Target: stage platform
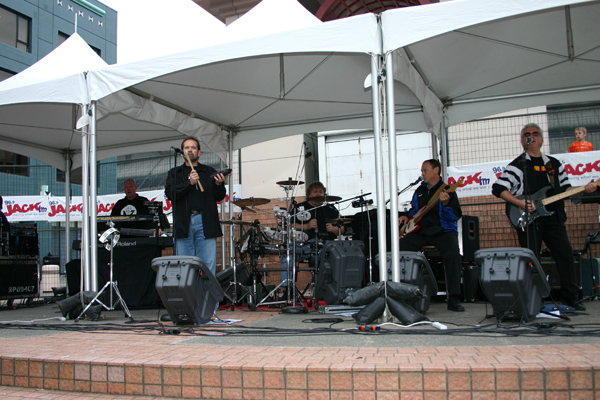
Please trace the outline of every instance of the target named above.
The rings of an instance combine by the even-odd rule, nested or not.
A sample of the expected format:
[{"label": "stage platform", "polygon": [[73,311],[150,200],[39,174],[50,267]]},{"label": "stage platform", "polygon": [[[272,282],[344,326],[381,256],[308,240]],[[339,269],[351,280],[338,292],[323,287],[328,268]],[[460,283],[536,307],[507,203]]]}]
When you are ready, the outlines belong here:
[{"label": "stage platform", "polygon": [[[570,320],[536,319],[526,324],[511,322],[499,323],[494,317],[486,318],[493,310],[488,303],[465,303],[466,313],[447,312],[445,303],[432,303],[426,316],[448,327],[442,331],[429,324],[409,328],[386,324],[376,331],[360,331],[351,317],[319,313],[313,310],[305,314],[283,314],[279,308],[218,310],[216,324],[177,327],[158,321],[165,309],[131,310],[134,321],[129,321],[122,311],[103,311],[101,321],[58,321],[61,314],[55,304],[25,306],[15,302],[16,309],[0,308],[1,365],[0,375],[4,398],[60,398],[70,393],[76,398],[107,399],[144,398],[245,399],[600,399],[600,301],[585,302],[588,311],[566,314]],[[219,320],[238,320],[228,325]]]}]

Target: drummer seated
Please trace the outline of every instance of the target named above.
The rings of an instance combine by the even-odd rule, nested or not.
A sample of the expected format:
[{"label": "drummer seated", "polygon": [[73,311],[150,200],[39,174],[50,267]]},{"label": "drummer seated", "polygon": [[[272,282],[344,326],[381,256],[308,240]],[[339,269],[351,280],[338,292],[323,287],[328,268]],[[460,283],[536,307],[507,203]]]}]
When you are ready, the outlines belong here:
[{"label": "drummer seated", "polygon": [[[315,181],[310,184],[306,189],[307,200],[298,204],[291,212],[291,222],[294,229],[307,235],[308,240],[300,246],[305,251],[310,252],[312,244],[318,247],[320,243],[335,239],[337,236],[345,233],[345,226],[334,221],[339,218],[339,212],[333,205],[328,203],[332,196],[327,196],[325,187],[321,182]],[[281,275],[281,287],[287,287],[288,277],[287,271],[283,271]],[[282,269],[288,269],[288,260],[287,256],[283,256],[281,265]]]}]

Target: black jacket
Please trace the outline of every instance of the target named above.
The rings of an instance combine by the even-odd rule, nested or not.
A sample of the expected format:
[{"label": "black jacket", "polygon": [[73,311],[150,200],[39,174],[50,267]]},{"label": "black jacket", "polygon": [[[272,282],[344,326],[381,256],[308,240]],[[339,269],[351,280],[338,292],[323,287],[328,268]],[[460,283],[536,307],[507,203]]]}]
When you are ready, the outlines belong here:
[{"label": "black jacket", "polygon": [[204,189],[203,193],[196,185],[192,186],[189,181],[189,174],[190,168],[184,164],[170,170],[168,174],[165,189],[165,195],[173,204],[174,211],[175,235],[176,238],[187,238],[188,236],[191,214],[191,207],[193,196],[199,196],[199,202],[202,213],[202,218],[205,238],[216,238],[223,235],[221,229],[217,207],[217,201],[224,200],[226,193],[226,189],[224,184],[218,185],[209,176],[217,171],[213,168],[207,165],[199,164],[193,168],[199,173],[200,182]]}]

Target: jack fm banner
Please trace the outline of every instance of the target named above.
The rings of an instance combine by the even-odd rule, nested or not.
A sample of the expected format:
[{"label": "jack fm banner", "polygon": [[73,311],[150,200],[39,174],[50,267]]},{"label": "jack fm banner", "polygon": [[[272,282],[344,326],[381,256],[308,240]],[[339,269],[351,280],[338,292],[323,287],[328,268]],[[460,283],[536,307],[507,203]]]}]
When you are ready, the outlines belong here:
[{"label": "jack fm banner", "polygon": [[[33,221],[64,222],[66,213],[65,196],[39,195],[37,196],[3,196],[2,210],[10,222]],[[114,205],[119,200],[124,198],[124,194],[107,195],[97,196],[97,216],[109,216]],[[172,202],[165,198],[164,191],[160,190],[153,191],[142,191],[138,192],[139,195],[147,198],[151,201],[157,201],[162,202],[164,214],[171,214],[172,210]],[[70,221],[82,221],[82,196],[72,196],[70,203]],[[230,198],[229,191],[229,187],[226,185],[227,193],[224,201],[228,210],[229,200],[236,201],[241,199],[241,185],[233,185],[233,193]],[[234,211],[238,212],[242,210],[234,205]]]}]

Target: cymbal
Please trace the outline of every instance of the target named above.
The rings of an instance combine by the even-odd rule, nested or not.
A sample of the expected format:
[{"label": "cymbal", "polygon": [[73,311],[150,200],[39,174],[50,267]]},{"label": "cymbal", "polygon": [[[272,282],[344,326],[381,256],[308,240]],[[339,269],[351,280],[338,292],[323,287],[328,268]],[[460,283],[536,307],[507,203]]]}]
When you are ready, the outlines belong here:
[{"label": "cymbal", "polygon": [[342,199],[342,198],[338,196],[326,195],[324,196],[308,198],[309,201],[320,202],[329,202],[338,201]]},{"label": "cymbal", "polygon": [[326,223],[330,223],[334,225],[345,225],[350,224],[353,222],[353,218],[339,218],[335,219],[332,219],[326,220]]},{"label": "cymbal", "polygon": [[250,222],[238,220],[221,220],[220,223],[228,225],[251,225],[252,223]]},{"label": "cymbal", "polygon": [[284,181],[280,181],[276,182],[277,185],[284,186],[293,186],[305,184],[304,183],[303,181],[299,181],[293,180],[290,178],[288,180]]},{"label": "cymbal", "polygon": [[236,206],[241,207],[248,207],[266,204],[270,202],[270,200],[265,198],[259,198],[249,197],[251,198],[241,199],[233,202]]}]

